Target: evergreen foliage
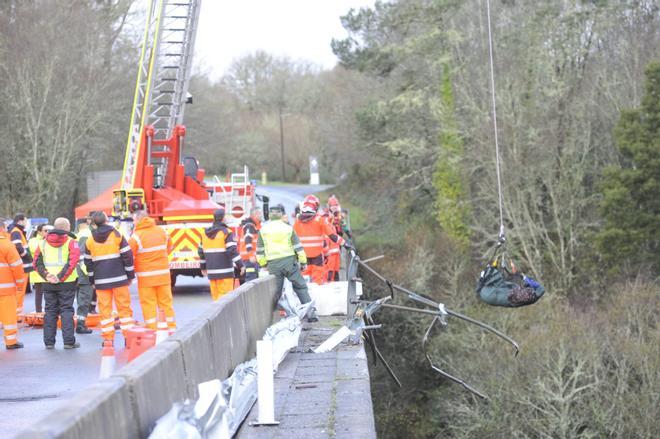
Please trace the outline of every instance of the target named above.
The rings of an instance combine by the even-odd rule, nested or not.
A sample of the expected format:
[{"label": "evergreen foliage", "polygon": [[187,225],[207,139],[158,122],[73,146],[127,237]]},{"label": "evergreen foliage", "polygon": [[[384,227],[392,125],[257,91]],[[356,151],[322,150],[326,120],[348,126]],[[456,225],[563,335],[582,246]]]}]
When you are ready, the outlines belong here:
[{"label": "evergreen foliage", "polygon": [[436,169],[433,175],[433,183],[437,192],[436,199],[437,218],[439,223],[450,237],[456,240],[460,248],[467,249],[469,245],[470,234],[469,227],[469,214],[470,210],[465,191],[465,186],[461,172],[463,168],[462,160],[464,153],[463,141],[460,135],[455,117],[454,98],[449,65],[445,63],[440,89],[440,102],[436,111],[440,123],[439,144],[439,152],[436,162]]},{"label": "evergreen foliage", "polygon": [[621,166],[607,168],[604,175],[601,209],[605,224],[598,236],[598,243],[605,260],[610,266],[617,267],[624,265],[636,267],[649,267],[657,274],[660,269],[660,62],[652,62],[646,69],[645,94],[638,109],[623,111],[615,132],[616,146],[621,155]]}]

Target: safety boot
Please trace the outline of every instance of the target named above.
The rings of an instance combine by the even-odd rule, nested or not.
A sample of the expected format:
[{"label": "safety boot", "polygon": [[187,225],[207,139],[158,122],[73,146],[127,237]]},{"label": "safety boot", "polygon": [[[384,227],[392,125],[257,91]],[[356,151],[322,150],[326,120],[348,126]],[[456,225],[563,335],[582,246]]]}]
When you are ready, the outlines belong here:
[{"label": "safety boot", "polygon": [[24,347],[23,343],[22,342],[18,342],[12,345],[6,345],[6,349],[9,350],[20,349]]},{"label": "safety boot", "polygon": [[86,325],[84,321],[79,321],[76,327],[76,333],[79,334],[89,334],[93,333],[93,330],[89,329]]},{"label": "safety boot", "polygon": [[80,343],[79,342],[75,342],[72,344],[64,344],[64,349],[75,349],[80,347]]},{"label": "safety boot", "polygon": [[316,315],[316,308],[311,308],[309,312],[308,311],[307,322],[312,323],[320,321]]}]

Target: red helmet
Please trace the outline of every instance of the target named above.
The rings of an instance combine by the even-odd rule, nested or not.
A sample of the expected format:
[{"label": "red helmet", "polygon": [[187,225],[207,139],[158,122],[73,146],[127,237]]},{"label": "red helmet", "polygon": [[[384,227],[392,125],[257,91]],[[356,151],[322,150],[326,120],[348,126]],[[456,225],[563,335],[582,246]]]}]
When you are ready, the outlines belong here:
[{"label": "red helmet", "polygon": [[320,201],[319,198],[312,194],[306,196],[303,202],[303,206],[304,205],[308,204],[314,206],[314,210],[317,211],[320,205]]}]

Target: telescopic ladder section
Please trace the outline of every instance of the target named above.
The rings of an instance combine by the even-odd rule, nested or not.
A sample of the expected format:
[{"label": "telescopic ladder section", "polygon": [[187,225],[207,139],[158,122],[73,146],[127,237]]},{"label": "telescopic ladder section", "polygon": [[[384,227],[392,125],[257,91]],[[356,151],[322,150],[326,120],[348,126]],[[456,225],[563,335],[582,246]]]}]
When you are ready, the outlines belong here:
[{"label": "telescopic ladder section", "polygon": [[[176,125],[182,124],[190,77],[195,38],[199,16],[201,0],[151,0],[148,10],[148,17],[145,29],[126,153],[122,184],[122,188],[129,189],[134,186],[141,149],[148,145],[141,145],[142,132],[147,124],[153,127],[153,139],[164,140],[170,137]],[[167,169],[167,159],[162,157],[152,157],[152,152],[162,152],[164,147],[154,146],[154,150],[148,152],[148,164],[154,165],[156,177],[153,182],[159,187],[165,180]]]},{"label": "telescopic ladder section", "polygon": [[230,198],[229,202],[228,207],[233,210],[234,206],[234,195],[241,197],[241,202],[242,212],[245,213],[247,208],[248,196],[248,187],[250,184],[248,167],[244,165],[243,173],[232,173],[230,181],[231,185],[231,189]]}]

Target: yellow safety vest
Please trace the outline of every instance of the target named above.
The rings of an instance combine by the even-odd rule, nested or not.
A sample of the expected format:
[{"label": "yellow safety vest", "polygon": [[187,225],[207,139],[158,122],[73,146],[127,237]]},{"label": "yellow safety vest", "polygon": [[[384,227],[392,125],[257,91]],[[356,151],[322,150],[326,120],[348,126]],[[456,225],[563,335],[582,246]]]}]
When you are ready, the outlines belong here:
[{"label": "yellow safety vest", "polygon": [[[35,254],[36,250],[44,240],[39,236],[35,236],[28,241],[28,247],[31,255]],[[42,283],[46,282],[37,271],[33,271],[29,273],[29,280],[31,284]]]},{"label": "yellow safety vest", "polygon": [[[86,276],[88,274],[86,265],[84,262],[84,256],[81,251],[80,259],[78,264],[78,268],[81,270],[83,275]],[[90,240],[91,236],[91,231],[90,229],[86,229],[78,234],[78,238],[77,241],[79,242],[81,238],[85,237]]]},{"label": "yellow safety vest", "polygon": [[258,257],[260,265],[265,265],[266,261],[269,261],[295,255],[295,252],[291,241],[293,232],[293,227],[279,220],[275,220],[267,222],[263,225],[260,231],[264,247],[265,255],[265,261],[263,257]]},{"label": "yellow safety vest", "polygon": [[[56,275],[60,273],[64,266],[68,261],[69,253],[69,243],[73,239],[69,237],[65,243],[60,247],[54,247],[50,245],[44,240],[40,243],[41,255],[42,253],[45,267],[48,272]],[[77,271],[74,266],[72,273],[62,282],[72,282],[77,280],[78,276]]]}]

